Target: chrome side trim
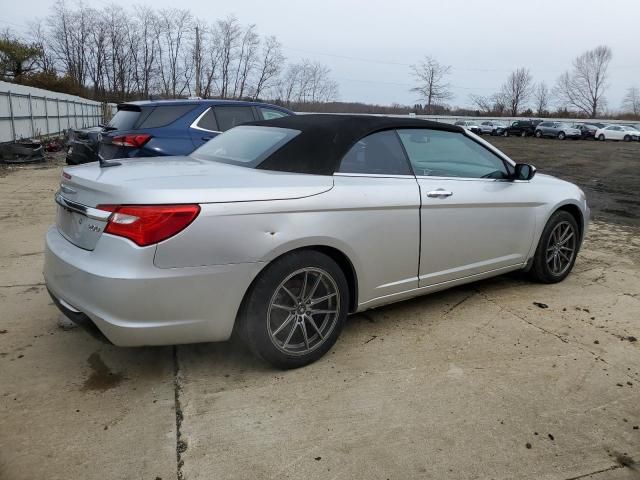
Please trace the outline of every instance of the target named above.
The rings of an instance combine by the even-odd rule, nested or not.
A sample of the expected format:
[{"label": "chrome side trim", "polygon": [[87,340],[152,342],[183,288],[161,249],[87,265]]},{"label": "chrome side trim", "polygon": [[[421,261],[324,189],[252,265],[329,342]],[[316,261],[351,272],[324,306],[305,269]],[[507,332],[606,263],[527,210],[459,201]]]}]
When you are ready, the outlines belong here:
[{"label": "chrome side trim", "polygon": [[212,109],[212,106],[201,113],[194,121],[190,126],[190,128],[201,131],[205,132],[216,133],[223,133],[220,131],[210,130],[202,128],[198,126],[197,125],[202,118]]},{"label": "chrome side trim", "polygon": [[97,209],[90,207],[88,207],[76,202],[74,202],[65,198],[58,192],[55,196],[55,200],[58,205],[68,210],[78,213],[80,213],[94,220],[107,221],[110,216],[111,216],[112,212]]},{"label": "chrome side trim", "polygon": [[415,179],[416,177],[410,174],[404,175],[389,174],[357,173],[339,172],[335,172],[332,176],[347,177],[360,177],[383,178],[392,178]]}]

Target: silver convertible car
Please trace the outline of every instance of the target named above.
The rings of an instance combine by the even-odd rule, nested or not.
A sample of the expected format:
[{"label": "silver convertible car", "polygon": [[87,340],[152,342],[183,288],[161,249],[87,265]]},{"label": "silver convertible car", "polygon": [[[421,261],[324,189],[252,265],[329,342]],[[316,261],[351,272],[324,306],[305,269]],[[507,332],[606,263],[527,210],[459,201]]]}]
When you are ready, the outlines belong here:
[{"label": "silver convertible car", "polygon": [[57,197],[57,224],[47,232],[44,276],[53,300],[67,316],[117,345],[132,346],[224,341],[236,332],[258,356],[280,368],[305,366],[325,354],[337,340],[348,314],[516,270],[527,270],[538,282],[561,282],[571,271],[587,227],[589,212],[583,192],[573,184],[537,172],[531,165],[518,164],[474,134],[456,126],[407,118],[324,115],[301,115],[245,124],[224,132],[188,156],[111,161],[64,168]]}]

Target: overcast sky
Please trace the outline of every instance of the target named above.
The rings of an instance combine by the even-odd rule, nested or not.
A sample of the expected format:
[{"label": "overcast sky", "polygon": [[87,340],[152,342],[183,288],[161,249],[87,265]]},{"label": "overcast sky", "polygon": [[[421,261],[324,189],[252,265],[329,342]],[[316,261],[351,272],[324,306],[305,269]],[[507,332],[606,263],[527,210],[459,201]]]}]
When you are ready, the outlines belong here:
[{"label": "overcast sky", "polygon": [[[209,22],[234,13],[242,23],[256,23],[260,33],[277,36],[282,43],[286,57],[292,61],[308,58],[321,61],[331,68],[333,77],[340,84],[340,100],[387,104],[393,103],[412,104],[419,100],[409,90],[413,84],[409,66],[426,54],[454,67],[450,79],[455,97],[450,103],[461,106],[468,105],[468,94],[491,94],[498,88],[510,71],[521,66],[529,68],[536,81],[545,81],[551,86],[577,55],[600,44],[612,47],[613,57],[609,71],[609,88],[607,94],[610,109],[618,109],[627,88],[633,85],[640,87],[640,0],[368,0],[180,0],[155,0],[147,3],[157,8],[170,7],[188,8],[196,16]],[[54,2],[50,0],[3,1],[0,26],[22,31],[32,15],[45,16]],[[97,7],[111,3],[127,5],[135,2],[97,0],[89,2]]]}]

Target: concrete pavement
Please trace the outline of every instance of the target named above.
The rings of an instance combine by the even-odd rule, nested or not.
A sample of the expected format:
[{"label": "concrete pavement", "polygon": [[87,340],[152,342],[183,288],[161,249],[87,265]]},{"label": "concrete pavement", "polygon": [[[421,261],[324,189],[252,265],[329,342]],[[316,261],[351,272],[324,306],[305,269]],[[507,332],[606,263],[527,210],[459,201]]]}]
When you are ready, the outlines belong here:
[{"label": "concrete pavement", "polygon": [[278,372],[251,357],[242,346],[233,342],[148,349],[124,349],[102,345],[78,329],[64,329],[58,325],[59,315],[42,286],[42,238],[55,213],[52,198],[60,172],[59,168],[32,168],[0,173],[0,392],[0,479],[260,479],[264,478],[471,479],[639,479],[640,473],[625,465],[640,460],[640,341],[640,291],[640,238],[636,229],[602,224],[594,225],[573,274],[561,285],[536,285],[520,275],[509,275],[352,316],[335,348],[318,363],[296,371]]}]

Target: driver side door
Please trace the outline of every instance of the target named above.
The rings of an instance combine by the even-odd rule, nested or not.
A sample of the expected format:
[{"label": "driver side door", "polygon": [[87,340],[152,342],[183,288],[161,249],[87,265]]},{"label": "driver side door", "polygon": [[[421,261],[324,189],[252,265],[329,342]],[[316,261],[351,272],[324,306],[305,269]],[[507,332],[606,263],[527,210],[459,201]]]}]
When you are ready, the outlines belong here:
[{"label": "driver side door", "polygon": [[461,133],[426,129],[397,130],[419,183],[421,200],[421,244],[419,266],[419,286],[424,287],[456,280],[488,272],[513,269],[525,264],[534,239],[535,219],[535,208],[541,204],[529,181],[510,180],[514,167],[483,144]]}]

